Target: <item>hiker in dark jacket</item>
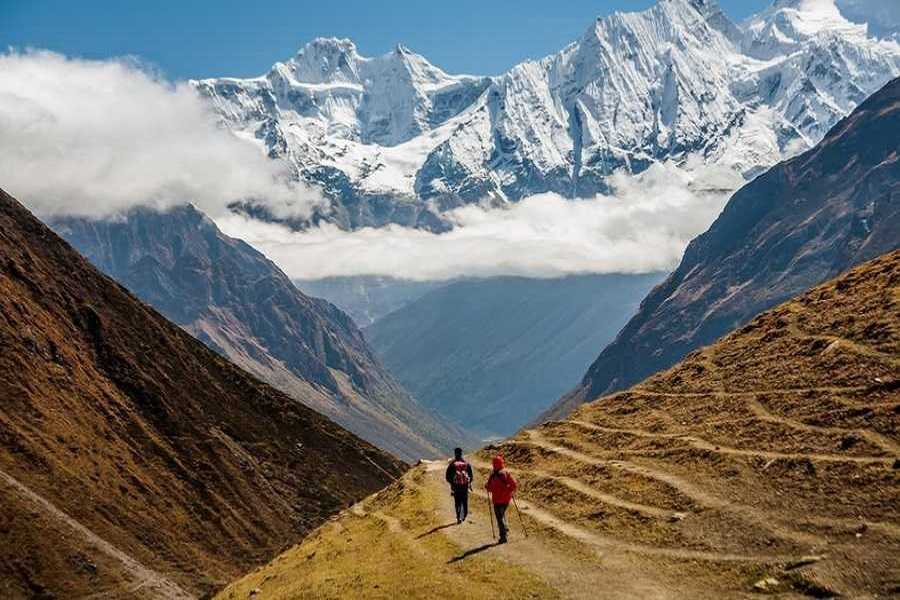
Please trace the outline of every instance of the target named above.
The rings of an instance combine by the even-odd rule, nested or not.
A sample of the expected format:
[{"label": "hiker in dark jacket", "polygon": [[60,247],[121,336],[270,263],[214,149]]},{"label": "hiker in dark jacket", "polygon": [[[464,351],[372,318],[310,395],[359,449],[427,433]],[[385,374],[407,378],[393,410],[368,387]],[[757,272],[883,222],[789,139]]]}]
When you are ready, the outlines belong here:
[{"label": "hiker in dark jacket", "polygon": [[457,525],[466,520],[468,513],[468,493],[471,488],[473,477],[473,470],[470,464],[463,459],[462,448],[455,448],[454,453],[454,458],[449,464],[445,473],[445,479],[451,487],[451,494],[453,495],[457,520]]},{"label": "hiker in dark jacket", "polygon": [[485,485],[485,489],[489,492],[491,498],[499,529],[499,543],[503,544],[507,542],[508,526],[506,522],[506,512],[518,485],[512,475],[505,469],[504,460],[501,455],[497,455],[492,462],[493,469]]}]

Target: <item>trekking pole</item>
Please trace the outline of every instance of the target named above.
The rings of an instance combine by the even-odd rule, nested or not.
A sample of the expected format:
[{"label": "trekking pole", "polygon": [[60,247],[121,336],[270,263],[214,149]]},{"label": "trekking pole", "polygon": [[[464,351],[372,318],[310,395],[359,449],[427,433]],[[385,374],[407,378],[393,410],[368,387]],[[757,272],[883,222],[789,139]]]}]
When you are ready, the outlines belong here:
[{"label": "trekking pole", "polygon": [[520,523],[523,529],[524,534],[527,539],[528,536],[527,529],[522,518],[521,513],[514,495],[512,499],[518,515],[520,520]]},{"label": "trekking pole", "polygon": [[489,507],[488,508],[490,523],[491,523],[492,541],[495,537],[494,531],[493,516],[493,510],[490,491],[487,498]]}]

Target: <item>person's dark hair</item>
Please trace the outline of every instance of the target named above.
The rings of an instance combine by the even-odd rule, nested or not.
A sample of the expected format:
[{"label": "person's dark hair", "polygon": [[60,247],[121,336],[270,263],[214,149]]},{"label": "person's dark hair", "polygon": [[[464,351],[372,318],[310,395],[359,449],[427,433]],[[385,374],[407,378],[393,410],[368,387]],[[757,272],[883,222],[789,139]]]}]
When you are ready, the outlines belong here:
[{"label": "person's dark hair", "polygon": [[458,459],[462,457],[462,448],[457,447],[457,448],[454,449],[454,454],[456,459],[457,458]]}]

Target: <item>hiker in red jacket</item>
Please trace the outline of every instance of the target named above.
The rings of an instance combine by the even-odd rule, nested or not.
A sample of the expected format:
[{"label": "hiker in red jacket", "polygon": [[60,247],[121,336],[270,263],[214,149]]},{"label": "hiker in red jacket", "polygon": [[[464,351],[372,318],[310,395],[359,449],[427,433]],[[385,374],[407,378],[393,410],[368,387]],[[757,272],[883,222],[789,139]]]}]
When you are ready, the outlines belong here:
[{"label": "hiker in red jacket", "polygon": [[499,543],[506,543],[508,530],[505,515],[508,507],[517,488],[517,482],[513,477],[504,467],[504,458],[498,454],[492,461],[493,470],[486,483],[485,488],[490,494],[500,533]]}]

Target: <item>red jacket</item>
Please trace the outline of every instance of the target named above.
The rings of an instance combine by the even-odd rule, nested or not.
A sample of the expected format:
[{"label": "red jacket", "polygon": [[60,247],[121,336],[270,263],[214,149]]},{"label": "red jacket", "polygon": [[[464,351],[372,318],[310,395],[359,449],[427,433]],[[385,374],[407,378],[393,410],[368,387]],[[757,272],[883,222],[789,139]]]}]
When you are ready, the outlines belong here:
[{"label": "red jacket", "polygon": [[489,491],[492,498],[493,504],[498,505],[509,504],[517,488],[517,483],[513,476],[503,468],[501,471],[493,470],[485,485],[485,489]]}]

